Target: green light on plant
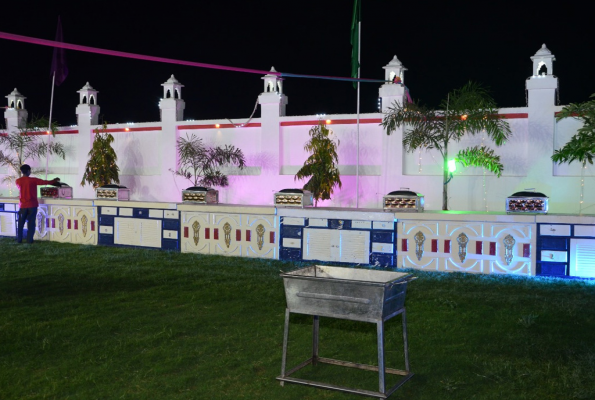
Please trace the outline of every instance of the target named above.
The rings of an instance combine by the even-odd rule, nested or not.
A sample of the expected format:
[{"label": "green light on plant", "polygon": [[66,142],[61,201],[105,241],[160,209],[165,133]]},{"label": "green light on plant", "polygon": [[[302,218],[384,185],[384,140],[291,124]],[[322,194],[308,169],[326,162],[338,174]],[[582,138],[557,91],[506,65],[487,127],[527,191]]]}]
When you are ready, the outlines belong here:
[{"label": "green light on plant", "polygon": [[456,160],[454,159],[452,159],[448,161],[448,170],[451,174],[452,173],[456,171]]}]

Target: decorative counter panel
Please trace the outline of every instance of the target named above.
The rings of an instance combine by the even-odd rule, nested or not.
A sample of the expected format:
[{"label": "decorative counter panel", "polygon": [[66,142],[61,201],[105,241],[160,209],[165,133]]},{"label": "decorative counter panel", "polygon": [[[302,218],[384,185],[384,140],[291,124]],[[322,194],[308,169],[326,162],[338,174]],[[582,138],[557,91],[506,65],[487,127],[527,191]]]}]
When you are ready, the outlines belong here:
[{"label": "decorative counter panel", "polygon": [[[493,274],[500,273],[523,275],[535,275],[535,257],[536,241],[535,224],[529,220],[535,217],[470,214],[449,214],[453,220],[444,220],[448,214],[443,213],[438,217],[426,214],[423,219],[418,215],[410,217],[399,215],[397,235],[398,239],[397,263],[399,267],[441,271],[454,271]],[[491,222],[498,219],[504,222]],[[530,219],[524,224],[526,218]]]},{"label": "decorative counter panel", "polygon": [[393,214],[377,210],[359,209],[349,209],[314,208],[310,209],[278,209],[281,225],[280,258],[286,260],[303,261],[307,260],[328,261],[338,263],[370,264],[384,266],[395,266],[395,226]]},{"label": "decorative counter panel", "polygon": [[213,254],[247,257],[269,258],[278,259],[278,220],[273,207],[257,207],[253,206],[245,207],[229,205],[215,205],[181,204],[177,207],[181,213],[181,252]]},{"label": "decorative counter panel", "polygon": [[16,237],[17,223],[18,199],[12,198],[0,198],[0,237]]},{"label": "decorative counter panel", "polygon": [[166,250],[179,250],[180,216],[175,203],[164,203],[129,201],[123,202],[100,200],[93,201],[99,213],[99,245],[129,246],[153,248],[158,248]]},{"label": "decorative counter panel", "polygon": [[574,277],[595,278],[595,216],[546,215],[537,217],[538,245],[539,251],[537,255],[537,275],[543,275],[561,277],[573,276]]},{"label": "decorative counter panel", "polygon": [[44,206],[46,207],[45,216],[43,208],[38,209],[37,224],[37,230],[36,235],[41,238],[48,236],[50,241],[91,245],[96,245],[98,241],[97,230],[97,213],[92,200],[80,199],[43,199]]}]

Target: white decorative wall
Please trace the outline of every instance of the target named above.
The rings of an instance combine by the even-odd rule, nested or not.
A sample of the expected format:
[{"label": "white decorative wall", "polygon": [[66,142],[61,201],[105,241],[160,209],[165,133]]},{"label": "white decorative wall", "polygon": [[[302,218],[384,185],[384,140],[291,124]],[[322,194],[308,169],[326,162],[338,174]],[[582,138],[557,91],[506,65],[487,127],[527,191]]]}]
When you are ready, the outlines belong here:
[{"label": "white decorative wall", "polygon": [[[179,98],[163,98],[160,104],[161,121],[130,124],[110,124],[107,130],[115,136],[114,144],[121,173],[121,184],[131,188],[131,200],[181,202],[181,191],[192,184],[169,171],[176,168],[177,159],[175,145],[177,138],[195,134],[209,145],[233,145],[242,149],[246,157],[248,167],[242,171],[231,168],[224,171],[229,175],[230,187],[220,189],[219,201],[227,204],[272,205],[273,193],[284,188],[301,187],[304,182],[296,182],[293,177],[308,156],[303,149],[309,130],[319,120],[318,116],[285,116],[288,96],[279,92],[263,92],[259,98],[262,118],[234,121],[238,127],[225,120],[183,121],[184,102],[179,91]],[[455,210],[478,211],[504,211],[505,197],[526,188],[532,188],[549,196],[550,212],[578,213],[582,189],[584,201],[581,212],[594,212],[595,187],[593,166],[584,169],[579,165],[555,165],[550,158],[554,151],[566,143],[580,125],[574,120],[555,121],[555,114],[563,107],[554,105],[558,79],[551,74],[553,57],[547,48],[541,48],[532,59],[534,65],[547,61],[549,74],[531,76],[527,81],[528,107],[502,108],[499,112],[510,123],[513,133],[510,141],[495,151],[502,157],[504,172],[501,178],[479,169],[458,169],[449,185],[450,209]],[[388,137],[380,125],[383,113],[360,114],[359,138],[355,114],[327,115],[323,117],[341,143],[338,150],[343,187],[335,191],[332,200],[321,202],[319,206],[373,208],[381,208],[382,196],[403,186],[424,194],[426,210],[441,210],[442,200],[442,161],[436,152],[405,153],[401,144],[402,130]],[[53,156],[50,161],[50,176],[59,176],[74,188],[74,198],[95,198],[92,188],[79,186],[93,137],[99,105],[78,104],[78,127],[62,127],[55,139],[66,146],[67,157],[64,161]],[[379,90],[384,110],[393,101],[402,101],[405,87],[400,84],[386,83]],[[450,147],[453,156],[460,148],[483,143],[493,147],[489,140],[478,134]],[[8,109],[5,113],[9,129],[14,130],[17,126],[15,110]],[[1,183],[0,196],[17,196],[16,188]],[[385,74],[396,68],[399,76],[405,70],[400,63],[387,65]],[[172,77],[164,85],[183,86]],[[81,91],[96,91],[87,84]],[[186,87],[184,94],[192,93],[192,87]],[[9,171],[0,168],[0,178]],[[109,117],[109,109],[103,112]],[[46,166],[42,159],[40,167]]]}]

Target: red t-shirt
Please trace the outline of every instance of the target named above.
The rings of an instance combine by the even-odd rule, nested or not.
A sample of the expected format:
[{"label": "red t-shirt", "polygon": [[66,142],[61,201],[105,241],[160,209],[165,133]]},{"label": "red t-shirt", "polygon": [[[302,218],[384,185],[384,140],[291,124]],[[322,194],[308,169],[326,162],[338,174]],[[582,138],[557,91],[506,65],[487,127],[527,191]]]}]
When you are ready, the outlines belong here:
[{"label": "red t-shirt", "polygon": [[37,186],[40,185],[50,184],[53,181],[49,180],[43,180],[41,179],[24,176],[16,180],[16,185],[18,186],[20,193],[19,200],[20,198],[20,208],[29,208],[38,207],[39,203],[37,197]]}]

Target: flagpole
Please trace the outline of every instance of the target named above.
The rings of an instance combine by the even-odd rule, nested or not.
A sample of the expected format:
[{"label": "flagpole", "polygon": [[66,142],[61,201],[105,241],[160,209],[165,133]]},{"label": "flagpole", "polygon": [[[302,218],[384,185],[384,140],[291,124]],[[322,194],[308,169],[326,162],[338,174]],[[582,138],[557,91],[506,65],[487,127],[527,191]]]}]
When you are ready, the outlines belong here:
[{"label": "flagpole", "polygon": [[48,139],[46,151],[46,161],[45,180],[47,180],[48,174],[49,161],[50,151],[50,144],[52,128],[52,114],[53,104],[55,76],[55,72],[54,70],[52,77],[52,85],[51,96],[49,116],[49,121],[48,132],[50,132],[48,135]]},{"label": "flagpole", "polygon": [[[360,82],[358,79],[357,86],[357,136],[356,159],[356,208],[359,208],[359,166],[360,128]],[[358,71],[357,76],[359,80],[360,77],[360,72],[361,50],[361,19],[358,23]]]}]

